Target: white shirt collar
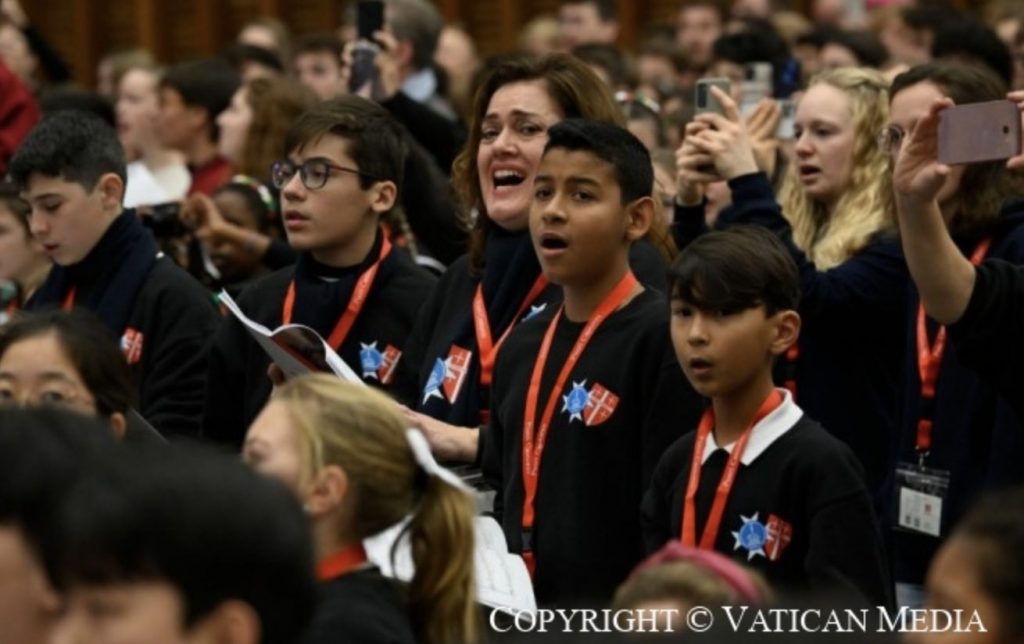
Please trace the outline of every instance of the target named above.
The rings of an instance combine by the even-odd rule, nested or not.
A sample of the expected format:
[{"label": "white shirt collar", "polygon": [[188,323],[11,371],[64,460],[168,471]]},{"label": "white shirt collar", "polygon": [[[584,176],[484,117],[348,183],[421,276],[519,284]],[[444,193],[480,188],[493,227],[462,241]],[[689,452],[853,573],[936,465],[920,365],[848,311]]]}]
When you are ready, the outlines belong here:
[{"label": "white shirt collar", "polygon": [[435,94],[437,87],[437,79],[432,69],[428,67],[409,75],[404,82],[401,90],[410,97],[418,102],[422,102],[426,101]]},{"label": "white shirt collar", "polygon": [[[798,407],[789,391],[781,388],[776,390],[784,396],[781,404],[754,426],[746,447],[740,460],[743,465],[748,466],[769,447],[777,440],[792,428],[803,415],[803,411]],[[702,465],[719,447],[712,432],[708,435],[701,461]],[[721,448],[731,454],[735,442]]]}]

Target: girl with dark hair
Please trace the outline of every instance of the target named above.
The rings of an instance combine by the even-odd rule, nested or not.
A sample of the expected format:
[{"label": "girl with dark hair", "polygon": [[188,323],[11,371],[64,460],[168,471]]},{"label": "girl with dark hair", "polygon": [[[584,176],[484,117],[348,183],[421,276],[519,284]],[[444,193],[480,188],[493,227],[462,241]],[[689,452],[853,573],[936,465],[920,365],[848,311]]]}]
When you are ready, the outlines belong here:
[{"label": "girl with dark hair", "polygon": [[28,227],[27,217],[31,207],[18,196],[18,189],[6,182],[0,182],[0,326],[8,321],[32,295],[48,274],[51,264],[39,243],[34,240]]},{"label": "girl with dark hair", "polygon": [[53,405],[71,409],[107,422],[118,439],[143,440],[160,437],[134,410],[138,403],[138,395],[128,366],[113,336],[94,315],[76,308],[71,313],[57,310],[22,315],[0,330],[0,404],[13,404],[22,406]]},{"label": "girl with dark hair", "polygon": [[[471,495],[440,477],[421,464],[401,413],[387,396],[324,374],[295,378],[282,385],[248,431],[242,457],[256,469],[283,482],[300,498],[312,526],[322,598],[305,644],[341,642],[376,642],[441,644],[480,641],[479,616],[474,600],[473,516],[476,509]],[[382,576],[369,562],[362,541],[391,527],[411,515],[407,530],[416,573],[405,590]]]},{"label": "girl with dark hair", "polygon": [[[896,471],[897,498],[921,491],[933,498],[931,505],[942,509],[924,529],[905,524],[906,509],[901,503],[894,552],[896,580],[905,597],[918,597],[928,564],[961,514],[983,490],[1024,480],[1019,461],[1024,457],[1024,429],[1011,401],[1001,395],[994,384],[975,373],[956,345],[946,343],[947,328],[931,318],[915,288],[908,299],[905,330],[907,349],[902,404],[903,413],[898,436],[900,462]],[[882,140],[893,158],[897,209],[901,222],[921,222],[937,211],[960,254],[976,265],[987,259],[999,259],[1012,264],[1024,265],[1024,205],[1017,197],[1024,193],[1024,180],[1000,161],[947,167],[939,174],[936,156],[935,110],[958,104],[997,100],[1006,97],[1006,85],[986,69],[942,63],[918,66],[896,77],[892,86],[891,121]],[[919,487],[913,481],[945,481],[945,485]],[[930,473],[924,480],[920,475],[927,468]],[[916,127],[928,123],[932,128]]]}]

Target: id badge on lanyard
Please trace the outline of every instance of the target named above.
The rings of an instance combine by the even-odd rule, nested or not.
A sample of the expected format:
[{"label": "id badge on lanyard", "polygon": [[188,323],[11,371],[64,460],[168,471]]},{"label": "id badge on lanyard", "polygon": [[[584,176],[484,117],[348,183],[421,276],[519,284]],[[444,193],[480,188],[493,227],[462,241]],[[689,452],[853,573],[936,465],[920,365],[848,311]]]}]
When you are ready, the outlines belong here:
[{"label": "id badge on lanyard", "polygon": [[924,466],[924,452],[917,464],[901,462],[896,465],[896,486],[898,515],[896,525],[897,529],[917,533],[925,534],[938,538],[942,536],[942,518],[943,508],[948,497],[950,472],[945,470],[931,469]]}]

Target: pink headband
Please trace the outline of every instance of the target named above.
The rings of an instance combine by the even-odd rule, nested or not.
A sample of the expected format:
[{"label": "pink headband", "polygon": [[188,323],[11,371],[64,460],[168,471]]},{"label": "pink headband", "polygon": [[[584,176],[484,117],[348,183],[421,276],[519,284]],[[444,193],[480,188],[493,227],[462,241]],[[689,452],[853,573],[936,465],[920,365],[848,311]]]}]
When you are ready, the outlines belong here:
[{"label": "pink headband", "polygon": [[716,552],[689,547],[677,541],[670,541],[666,545],[643,561],[634,570],[631,577],[641,571],[666,563],[684,561],[709,571],[726,584],[735,594],[737,599],[752,604],[760,604],[763,600],[760,591],[753,581],[748,571],[729,558]]}]

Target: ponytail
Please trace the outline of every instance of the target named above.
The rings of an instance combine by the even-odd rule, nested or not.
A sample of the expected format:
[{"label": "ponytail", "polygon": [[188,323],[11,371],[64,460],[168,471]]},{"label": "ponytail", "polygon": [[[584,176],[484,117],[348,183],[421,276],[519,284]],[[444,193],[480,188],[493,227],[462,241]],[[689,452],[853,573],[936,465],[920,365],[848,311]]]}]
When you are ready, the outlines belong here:
[{"label": "ponytail", "polygon": [[407,590],[410,616],[418,641],[430,644],[445,644],[480,641],[480,626],[474,591],[474,528],[475,502],[471,495],[436,476],[426,475],[425,487],[422,499],[409,525],[410,544],[416,573]]}]

